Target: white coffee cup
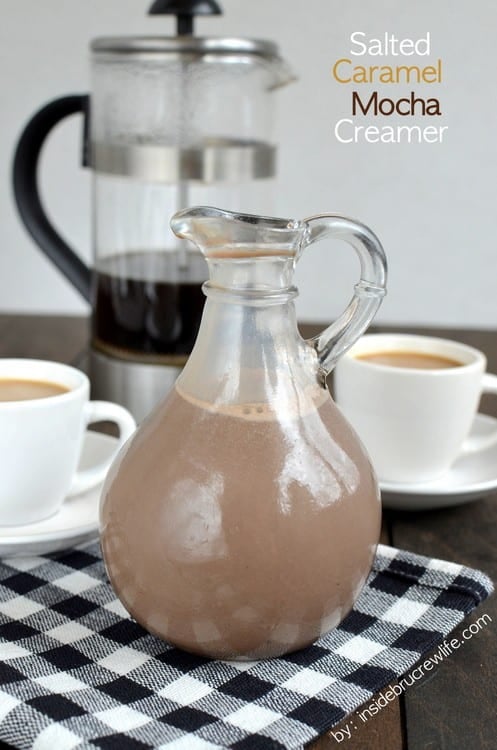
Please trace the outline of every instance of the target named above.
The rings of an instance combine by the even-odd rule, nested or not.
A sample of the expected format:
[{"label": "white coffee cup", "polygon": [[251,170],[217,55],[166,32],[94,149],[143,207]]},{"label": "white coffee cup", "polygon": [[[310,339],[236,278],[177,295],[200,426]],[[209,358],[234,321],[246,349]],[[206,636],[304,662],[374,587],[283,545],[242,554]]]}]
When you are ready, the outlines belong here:
[{"label": "white coffee cup", "polygon": [[118,424],[120,435],[116,448],[116,452],[135,430],[135,421],[126,409],[113,403],[101,401],[89,402],[89,381],[85,374],[75,368],[56,362],[26,359],[0,359],[0,380],[42,381],[57,384],[69,390],[47,397],[24,400],[0,402],[0,525],[29,524],[49,517],[59,510],[65,498],[82,492],[102,482],[115,455],[97,465],[82,471],[77,471],[85,430],[91,422],[108,420]]},{"label": "white coffee cup", "polygon": [[[335,370],[334,389],[337,403],[360,437],[369,453],[380,480],[401,483],[412,483],[432,480],[443,476],[460,454],[483,449],[497,441],[497,431],[486,436],[467,439],[483,392],[497,393],[497,376],[485,373],[487,359],[480,351],[458,342],[438,338],[405,334],[369,334],[362,337],[339,362]],[[380,364],[359,357],[369,354],[395,352],[421,353],[457,361],[458,365],[441,369],[421,369]]]}]

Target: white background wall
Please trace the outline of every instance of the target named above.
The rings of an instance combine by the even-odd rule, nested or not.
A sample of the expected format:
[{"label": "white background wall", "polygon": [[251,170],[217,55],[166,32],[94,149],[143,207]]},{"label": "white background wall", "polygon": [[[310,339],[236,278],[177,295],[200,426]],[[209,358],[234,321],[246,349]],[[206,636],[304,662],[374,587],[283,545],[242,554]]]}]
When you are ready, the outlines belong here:
[{"label": "white background wall", "polygon": [[[380,314],[382,322],[497,327],[497,252],[495,235],[497,155],[496,45],[497,5],[487,0],[474,4],[466,0],[375,0],[351,0],[339,3],[335,0],[221,0],[225,17],[198,21],[198,34],[241,35],[274,39],[299,75],[299,81],[278,93],[277,133],[280,141],[280,165],[277,204],[278,214],[299,217],[333,209],[359,218],[372,226],[383,241],[390,263],[389,294]],[[0,310],[86,312],[85,304],[31,242],[15,214],[10,187],[11,160],[16,138],[24,122],[42,103],[61,94],[88,91],[88,42],[93,36],[127,33],[173,33],[172,19],[145,16],[146,0],[2,0],[0,27]],[[349,115],[351,88],[337,85],[329,73],[335,58],[348,55],[350,33],[359,29],[377,37],[388,31],[400,36],[419,37],[431,31],[433,57],[443,57],[446,82],[440,87],[424,87],[425,95],[440,96],[444,124],[449,126],[445,143],[428,145],[339,144],[332,131],[336,119]],[[49,211],[66,237],[90,260],[90,178],[79,167],[80,123],[74,118],[56,129],[44,153],[42,183]],[[298,275],[300,318],[326,320],[339,312],[349,295],[356,268],[343,248],[321,245],[304,256]],[[356,58],[356,63],[378,63],[378,59]],[[393,86],[385,90],[391,96],[401,93]],[[413,58],[387,62],[413,62]],[[427,64],[426,57],[414,61]]]}]

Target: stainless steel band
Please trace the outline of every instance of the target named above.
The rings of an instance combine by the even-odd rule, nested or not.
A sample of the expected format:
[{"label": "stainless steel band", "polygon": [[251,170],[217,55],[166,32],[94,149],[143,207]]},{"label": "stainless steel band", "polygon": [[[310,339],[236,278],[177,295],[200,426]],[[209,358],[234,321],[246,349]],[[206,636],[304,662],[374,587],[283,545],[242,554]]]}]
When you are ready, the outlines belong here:
[{"label": "stainless steel band", "polygon": [[173,183],[184,180],[194,180],[206,183],[221,182],[233,182],[238,183],[248,180],[270,178],[276,174],[276,147],[263,142],[218,139],[196,148],[180,148],[176,146],[137,144],[124,144],[94,143],[91,148],[91,165],[97,173],[125,176],[149,182]]},{"label": "stainless steel band", "polygon": [[274,42],[266,40],[234,37],[207,37],[185,36],[168,37],[162,36],[124,36],[120,37],[100,37],[92,40],[91,47],[92,53],[100,56],[111,55],[117,56],[132,55],[135,60],[137,56],[170,56],[176,53],[182,56],[215,54],[220,55],[251,55],[258,56],[271,60],[280,60],[278,47]]},{"label": "stainless steel band", "polygon": [[89,366],[92,385],[92,398],[114,401],[123,405],[130,410],[137,422],[141,422],[145,417],[156,405],[160,399],[166,395],[173,386],[182,368],[178,367],[128,362],[107,356],[91,349]]}]

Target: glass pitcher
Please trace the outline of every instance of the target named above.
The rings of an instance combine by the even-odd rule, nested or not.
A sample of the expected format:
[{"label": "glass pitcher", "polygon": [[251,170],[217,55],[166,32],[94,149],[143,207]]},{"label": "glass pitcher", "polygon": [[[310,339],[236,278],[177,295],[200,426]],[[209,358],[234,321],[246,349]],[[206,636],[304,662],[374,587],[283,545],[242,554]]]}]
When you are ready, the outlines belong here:
[{"label": "glass pitcher", "polygon": [[[173,390],[146,420],[113,465],[104,489],[101,510],[101,536],[103,553],[110,580],[127,610],[146,629],[171,643],[198,654],[225,659],[269,658],[304,647],[340,623],[354,604],[370,571],[380,530],[381,508],[377,480],[361,443],[330,397],[325,380],[335,363],[369,325],[385,293],[386,261],[380,242],[367,226],[331,213],[297,221],[259,217],[202,207],[178,212],[170,223],[175,233],[196,243],[207,260],[211,279],[203,285],[207,299],[195,347]],[[295,265],[304,248],[325,236],[345,240],[357,251],[362,275],[344,315],[314,339],[304,341],[298,333],[293,299],[298,293],[292,282]]]}]

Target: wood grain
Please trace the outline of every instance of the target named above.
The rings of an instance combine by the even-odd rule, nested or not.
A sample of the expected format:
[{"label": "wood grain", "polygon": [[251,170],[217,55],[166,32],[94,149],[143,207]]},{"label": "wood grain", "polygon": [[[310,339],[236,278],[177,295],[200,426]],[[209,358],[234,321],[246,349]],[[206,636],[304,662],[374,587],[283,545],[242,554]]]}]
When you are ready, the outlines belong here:
[{"label": "wood grain", "polygon": [[44,359],[50,359],[67,363],[73,362],[87,345],[89,328],[87,319],[80,317],[43,316],[19,315],[0,315],[0,357],[26,357]]},{"label": "wood grain", "polygon": [[[469,624],[488,614],[492,621],[471,638],[467,640],[424,680],[417,683],[405,694],[406,737],[408,750],[495,750],[497,743],[495,724],[497,693],[497,599],[494,595],[453,633],[460,638]],[[490,497],[459,507],[429,512],[388,514],[394,545],[420,554],[450,560],[483,570],[495,581],[497,577],[497,493]],[[493,331],[456,331],[432,330],[430,334],[458,340],[480,349],[487,355],[489,372],[497,373],[497,333]],[[497,417],[497,397],[485,396],[479,410]]]},{"label": "wood grain", "polygon": [[[405,695],[406,729],[409,750],[495,750],[497,743],[495,732],[497,644],[496,634],[497,618],[497,601],[495,596],[489,599],[453,633],[462,640],[462,633],[470,622],[480,620],[481,630],[444,660],[426,679],[415,684]],[[465,506],[427,513],[397,513],[392,520],[394,545],[422,554],[447,559],[481,569],[496,580],[497,576],[496,552],[497,544],[497,495]],[[491,622],[486,624],[479,619],[486,613],[491,617]]]}]

